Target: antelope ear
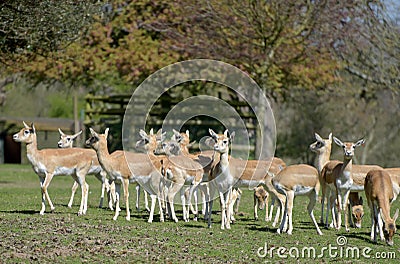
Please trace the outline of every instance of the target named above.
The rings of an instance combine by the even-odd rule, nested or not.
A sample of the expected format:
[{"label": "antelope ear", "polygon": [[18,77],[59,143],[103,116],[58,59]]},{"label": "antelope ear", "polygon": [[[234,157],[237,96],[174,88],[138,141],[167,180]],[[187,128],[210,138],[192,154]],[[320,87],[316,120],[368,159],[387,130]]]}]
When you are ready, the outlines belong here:
[{"label": "antelope ear", "polygon": [[235,131],[231,132],[233,133],[230,133],[229,137],[231,142],[232,142],[235,136]]},{"label": "antelope ear", "polygon": [[36,133],[36,129],[35,128],[34,123],[31,123],[31,131],[34,133]]},{"label": "antelope ear", "polygon": [[154,134],[153,129],[152,127],[149,134],[152,135]]},{"label": "antelope ear", "polygon": [[190,138],[189,135],[189,130],[185,130],[187,131],[185,132],[188,137]]},{"label": "antelope ear", "polygon": [[23,124],[25,128],[30,129],[30,128],[23,120]]},{"label": "antelope ear", "polygon": [[317,133],[315,133],[315,139],[319,141],[323,141],[322,137]]},{"label": "antelope ear", "polygon": [[90,127],[89,129],[91,134],[92,135],[97,137],[98,136],[96,132]]},{"label": "antelope ear", "polygon": [[209,133],[213,139],[217,140],[218,138],[217,132],[216,134],[212,129],[209,129]]},{"label": "antelope ear", "polygon": [[72,138],[71,136],[72,140],[76,139],[82,132],[82,130],[72,136]]},{"label": "antelope ear", "polygon": [[174,129],[173,130],[173,134],[175,135],[179,135],[179,131],[178,131]]},{"label": "antelope ear", "polygon": [[332,131],[329,135],[328,139],[331,141],[332,141]]},{"label": "antelope ear", "polygon": [[397,219],[399,215],[399,209],[397,209],[393,217],[393,218],[394,223]]},{"label": "antelope ear", "polygon": [[361,196],[359,200],[360,200],[360,205],[363,205],[363,200]]},{"label": "antelope ear", "polygon": [[341,140],[335,137],[333,137],[334,141],[338,146],[342,147],[344,144]]},{"label": "antelope ear", "polygon": [[163,132],[161,135],[160,141],[164,141],[166,138],[166,132]]},{"label": "antelope ear", "polygon": [[361,139],[355,143],[356,148],[357,147],[363,145],[365,143],[365,139]]},{"label": "antelope ear", "polygon": [[61,136],[66,136],[64,132],[63,134],[63,132],[59,127],[58,130]]},{"label": "antelope ear", "polygon": [[140,129],[139,133],[142,138],[147,139],[148,139],[148,135],[146,133],[143,129]]}]

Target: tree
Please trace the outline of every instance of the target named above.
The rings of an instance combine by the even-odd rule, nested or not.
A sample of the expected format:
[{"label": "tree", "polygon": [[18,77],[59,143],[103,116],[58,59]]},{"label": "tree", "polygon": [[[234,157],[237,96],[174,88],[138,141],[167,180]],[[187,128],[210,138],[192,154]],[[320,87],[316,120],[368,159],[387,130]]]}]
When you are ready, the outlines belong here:
[{"label": "tree", "polygon": [[82,33],[86,32],[93,22],[94,15],[100,13],[100,5],[89,0],[83,1],[62,1],[42,0],[38,1],[28,0],[5,0],[0,5],[1,10],[0,15],[0,51],[2,55],[0,61],[12,71],[26,71],[24,67],[26,62],[38,56],[48,56],[48,52],[54,52],[61,51],[66,47],[81,37]]}]

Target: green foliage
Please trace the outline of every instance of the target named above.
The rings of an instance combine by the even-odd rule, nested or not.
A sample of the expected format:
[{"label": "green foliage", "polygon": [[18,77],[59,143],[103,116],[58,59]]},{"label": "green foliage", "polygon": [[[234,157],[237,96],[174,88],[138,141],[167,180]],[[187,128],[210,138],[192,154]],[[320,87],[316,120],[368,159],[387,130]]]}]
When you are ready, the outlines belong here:
[{"label": "green foliage", "polygon": [[[40,78],[60,80],[66,82],[92,84],[97,81],[111,84],[124,82],[126,84],[138,83],[156,70],[171,63],[175,62],[178,58],[175,53],[164,48],[154,31],[145,29],[140,25],[145,21],[162,17],[167,5],[154,3],[149,1],[134,1],[126,3],[126,1],[115,1],[110,9],[108,18],[98,18],[96,22],[91,25],[91,30],[78,41],[73,42],[61,52],[51,52],[47,57],[37,57],[26,65],[27,72]],[[124,89],[126,85],[118,85]]]},{"label": "green foliage", "polygon": [[[59,94],[53,94],[47,97],[49,104],[48,116],[50,117],[57,118],[73,118],[73,97],[67,94],[61,93]],[[82,104],[82,99],[81,102],[81,107],[83,107]]]},{"label": "green foliage", "polygon": [[46,58],[51,61],[51,57],[47,57],[49,52],[57,52],[62,50],[66,45],[79,39],[82,33],[85,32],[93,21],[93,15],[99,13],[100,9],[99,2],[95,3],[92,1],[64,1],[42,0],[38,1],[16,0],[6,0],[1,3],[0,23],[2,30],[0,33],[0,50],[2,53],[1,61],[12,68],[15,71],[25,71],[24,65],[37,56]]}]

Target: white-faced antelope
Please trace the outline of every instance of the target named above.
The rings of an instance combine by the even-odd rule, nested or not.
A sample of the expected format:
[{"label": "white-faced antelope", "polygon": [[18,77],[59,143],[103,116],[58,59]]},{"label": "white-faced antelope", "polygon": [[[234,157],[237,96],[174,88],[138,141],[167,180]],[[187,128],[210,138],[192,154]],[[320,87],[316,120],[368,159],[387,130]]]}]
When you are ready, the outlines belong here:
[{"label": "white-faced antelope", "polygon": [[[96,178],[100,181],[102,185],[101,190],[101,195],[100,199],[99,208],[103,207],[104,194],[107,193],[108,203],[109,208],[113,211],[113,204],[115,200],[115,185],[111,182],[111,186],[106,176],[106,172],[102,169],[98,161],[96,159],[91,166],[99,168],[99,173],[94,174]],[[72,135],[65,134],[59,127],[60,139],[58,142],[58,148],[73,148],[73,144],[75,140],[82,132],[82,130]],[[73,202],[74,196],[79,185],[75,180],[71,190],[71,196],[68,205],[71,209]]]},{"label": "white-faced antelope", "polygon": [[42,193],[42,207],[39,214],[43,215],[45,211],[45,201],[47,200],[51,210],[52,211],[56,210],[51,200],[47,189],[54,175],[69,175],[73,177],[76,182],[80,185],[82,192],[81,202],[78,215],[86,214],[87,208],[88,191],[89,186],[86,182],[85,178],[88,173],[91,173],[91,166],[96,159],[95,152],[89,149],[78,148],[56,149],[47,149],[37,150],[37,138],[35,126],[32,124],[29,126],[23,121],[24,127],[19,132],[13,135],[14,141],[18,142],[25,143],[27,147],[27,156],[36,174],[39,176]]}]

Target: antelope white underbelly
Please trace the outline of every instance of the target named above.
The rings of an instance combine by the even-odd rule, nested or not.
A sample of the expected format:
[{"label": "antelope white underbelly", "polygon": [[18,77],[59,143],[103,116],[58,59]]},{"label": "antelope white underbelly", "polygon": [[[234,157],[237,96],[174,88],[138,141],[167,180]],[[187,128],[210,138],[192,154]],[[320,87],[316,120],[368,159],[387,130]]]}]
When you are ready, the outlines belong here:
[{"label": "antelope white underbelly", "polygon": [[307,195],[309,193],[314,189],[314,187],[306,186],[297,185],[295,186],[294,187],[295,196]]},{"label": "antelope white underbelly", "polygon": [[75,168],[61,167],[56,167],[55,172],[54,170],[54,175],[70,175],[74,174],[76,170]]}]

